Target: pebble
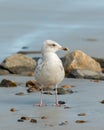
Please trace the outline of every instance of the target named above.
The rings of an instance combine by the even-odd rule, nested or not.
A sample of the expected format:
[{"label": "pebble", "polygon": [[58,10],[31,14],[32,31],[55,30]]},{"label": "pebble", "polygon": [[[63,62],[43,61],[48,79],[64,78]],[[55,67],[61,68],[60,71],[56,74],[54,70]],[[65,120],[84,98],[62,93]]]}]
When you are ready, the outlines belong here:
[{"label": "pebble", "polygon": [[50,92],[43,92],[43,94],[54,95]]},{"label": "pebble", "polygon": [[79,123],[85,123],[87,121],[83,120],[77,120],[74,122]]},{"label": "pebble", "polygon": [[26,94],[24,92],[20,92],[15,94],[16,95],[20,95],[21,96]]},{"label": "pebble", "polygon": [[12,112],[16,112],[16,109],[15,108],[11,108],[10,111]]},{"label": "pebble", "polygon": [[30,122],[33,123],[37,123],[37,120],[35,119],[31,119]]},{"label": "pebble", "polygon": [[60,105],[65,104],[65,101],[58,101],[58,102]]},{"label": "pebble", "polygon": [[47,119],[47,117],[46,116],[42,116],[41,119]]},{"label": "pebble", "polygon": [[60,123],[59,126],[67,125],[68,123],[68,121],[67,121]]},{"label": "pebble", "polygon": [[66,106],[65,105],[64,109],[70,109],[72,107]]},{"label": "pebble", "polygon": [[86,116],[86,113],[79,113],[78,116]]},{"label": "pebble", "polygon": [[29,120],[31,118],[27,116],[23,116],[22,115],[21,120]]},{"label": "pebble", "polygon": [[104,104],[104,100],[103,99],[100,103]]},{"label": "pebble", "polygon": [[5,79],[3,79],[0,84],[1,87],[16,87],[18,85],[13,81]]},{"label": "pebble", "polygon": [[74,87],[70,85],[65,85],[61,86],[61,87],[66,89]]},{"label": "pebble", "polygon": [[20,119],[16,120],[19,122],[24,122],[24,120]]}]

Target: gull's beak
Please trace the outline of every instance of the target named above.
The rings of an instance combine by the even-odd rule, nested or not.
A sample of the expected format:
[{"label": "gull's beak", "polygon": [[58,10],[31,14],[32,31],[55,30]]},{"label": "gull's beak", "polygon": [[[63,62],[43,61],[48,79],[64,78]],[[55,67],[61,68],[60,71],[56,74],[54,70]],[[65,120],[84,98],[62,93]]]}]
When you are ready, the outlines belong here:
[{"label": "gull's beak", "polygon": [[69,48],[62,47],[62,50],[67,51],[69,51]]}]

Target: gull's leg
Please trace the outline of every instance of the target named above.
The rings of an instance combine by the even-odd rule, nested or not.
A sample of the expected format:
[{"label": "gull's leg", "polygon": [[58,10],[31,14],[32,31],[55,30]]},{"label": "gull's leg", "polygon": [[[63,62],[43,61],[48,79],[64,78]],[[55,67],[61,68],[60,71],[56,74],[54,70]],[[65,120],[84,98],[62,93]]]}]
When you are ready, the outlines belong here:
[{"label": "gull's leg", "polygon": [[57,84],[55,87],[55,102],[56,106],[60,106],[59,102],[58,101],[57,88]]},{"label": "gull's leg", "polygon": [[40,101],[39,107],[40,105],[40,107],[44,105],[43,102],[43,88],[41,88],[41,92]]}]

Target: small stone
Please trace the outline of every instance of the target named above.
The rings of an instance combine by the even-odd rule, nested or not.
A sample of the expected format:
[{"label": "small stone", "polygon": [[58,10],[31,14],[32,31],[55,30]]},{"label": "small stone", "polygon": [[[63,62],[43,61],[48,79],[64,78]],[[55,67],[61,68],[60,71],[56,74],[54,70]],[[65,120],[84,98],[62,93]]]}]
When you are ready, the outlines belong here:
[{"label": "small stone", "polygon": [[22,96],[26,94],[24,92],[20,92],[15,94],[15,95],[19,95]]},{"label": "small stone", "polygon": [[30,122],[33,123],[37,123],[37,120],[35,119],[31,119]]},{"label": "small stone", "polygon": [[70,109],[72,107],[66,106],[65,105],[64,109]]},{"label": "small stone", "polygon": [[73,93],[73,91],[69,89],[67,89],[67,90],[63,88],[57,88],[57,92],[59,95],[66,94]]},{"label": "small stone", "polygon": [[67,121],[60,123],[59,126],[67,125],[68,123],[68,121]]},{"label": "small stone", "polygon": [[104,104],[104,100],[103,99],[100,103]]},{"label": "small stone", "polygon": [[40,91],[40,84],[38,83],[36,82],[38,81],[32,80],[26,82],[26,87],[28,87],[27,91],[28,93]]},{"label": "small stone", "polygon": [[41,119],[47,119],[47,117],[46,116],[42,116]]},{"label": "small stone", "polygon": [[10,111],[12,112],[16,112],[16,109],[15,108],[11,108]]},{"label": "small stone", "polygon": [[62,85],[64,86],[60,86],[65,89],[69,89],[73,87],[74,86],[68,85]]},{"label": "small stone", "polygon": [[54,95],[50,92],[43,92],[43,94]]},{"label": "small stone", "polygon": [[58,101],[58,102],[60,105],[65,104],[65,101]]},{"label": "small stone", "polygon": [[24,120],[20,119],[16,120],[19,122],[24,122]]},{"label": "small stone", "polygon": [[21,120],[29,120],[31,118],[27,116],[23,116],[22,115]]},{"label": "small stone", "polygon": [[79,123],[85,123],[87,121],[83,120],[77,120],[74,122]]},{"label": "small stone", "polygon": [[13,81],[5,79],[3,79],[0,84],[1,87],[16,87],[18,85]]},{"label": "small stone", "polygon": [[86,116],[86,113],[79,113],[78,116]]}]

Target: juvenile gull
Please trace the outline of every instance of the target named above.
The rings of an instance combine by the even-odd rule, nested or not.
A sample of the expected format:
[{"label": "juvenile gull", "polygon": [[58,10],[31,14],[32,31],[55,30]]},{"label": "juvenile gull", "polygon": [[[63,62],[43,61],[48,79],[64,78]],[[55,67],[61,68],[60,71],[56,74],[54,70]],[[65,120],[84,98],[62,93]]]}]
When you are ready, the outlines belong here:
[{"label": "juvenile gull", "polygon": [[42,95],[42,89],[47,86],[49,85],[50,86],[55,86],[55,102],[56,106],[59,106],[57,92],[57,86],[64,78],[65,74],[63,66],[61,61],[55,52],[59,50],[63,50],[67,51],[68,49],[64,47],[63,47],[54,41],[50,40],[46,40],[43,44],[41,51],[42,55],[42,59],[39,59],[38,62],[37,66],[35,70],[35,78],[41,85],[41,98],[39,106],[43,106]]}]

